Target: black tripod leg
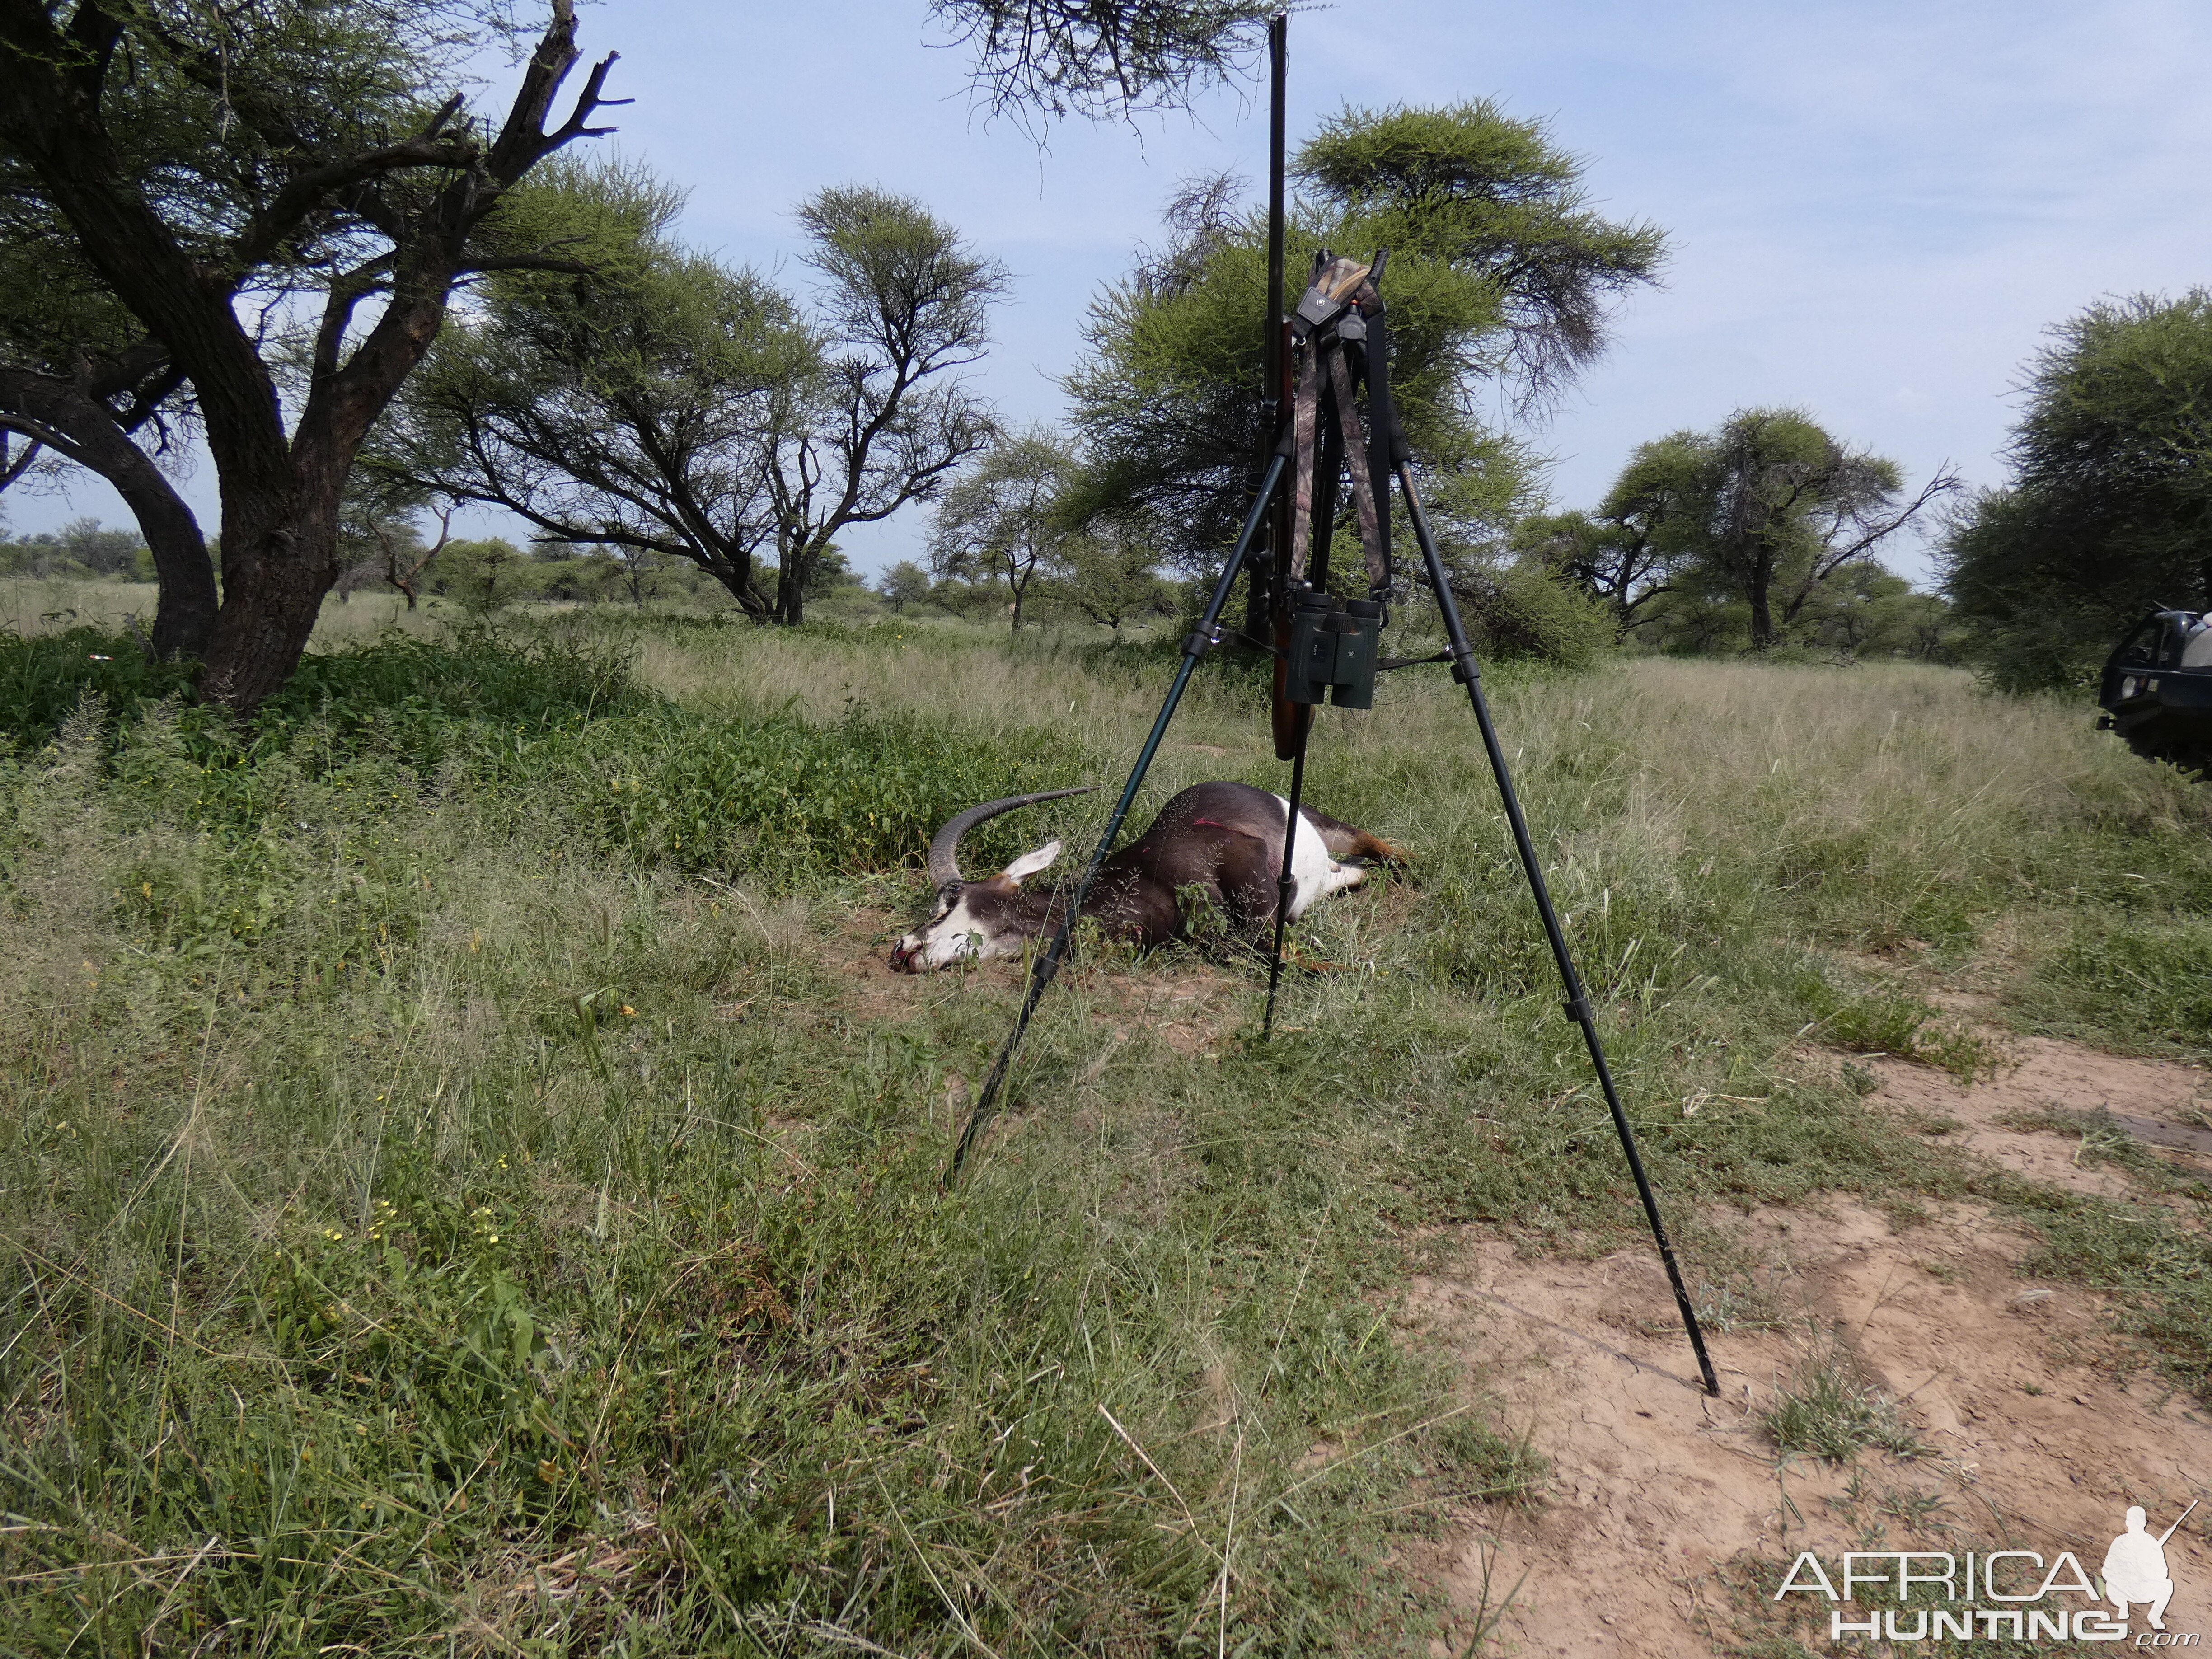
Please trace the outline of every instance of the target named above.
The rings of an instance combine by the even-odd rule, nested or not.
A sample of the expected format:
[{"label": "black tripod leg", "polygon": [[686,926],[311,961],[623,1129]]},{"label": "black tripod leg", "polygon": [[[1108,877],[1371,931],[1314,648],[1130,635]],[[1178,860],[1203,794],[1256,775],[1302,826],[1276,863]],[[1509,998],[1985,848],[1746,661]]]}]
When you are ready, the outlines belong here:
[{"label": "black tripod leg", "polygon": [[1288,802],[1284,856],[1277,885],[1277,900],[1267,994],[1261,1035],[1264,1041],[1270,1038],[1282,963],[1285,934],[1294,892],[1293,859],[1302,797],[1303,780],[1313,714],[1311,707],[1301,706],[1300,722]]},{"label": "black tripod leg", "polygon": [[1285,471],[1285,459],[1279,453],[1271,459],[1234,547],[1195,630],[1185,639],[1182,659],[1158,716],[1097,846],[1066,903],[1062,921],[1045,953],[1036,960],[1017,1023],[996,1058],[957,1147],[945,1178],[948,1185],[957,1176],[978,1134],[992,1115],[1014,1054],[1045,991],[1055,978],[1066,953],[1083,902],[1103,861],[1109,855],[1200,657],[1218,640],[1220,617],[1255,534]]},{"label": "black tripod leg", "polygon": [[1709,1395],[1718,1395],[1719,1384],[1625,1109],[1619,1097],[1596,1029],[1593,1012],[1553,908],[1480,687],[1480,674],[1408,466],[1401,463],[1395,470],[1447,633],[1455,678],[1466,686],[1524,871],[1547,934],[1565,995],[1565,1011],[1580,1027]]}]

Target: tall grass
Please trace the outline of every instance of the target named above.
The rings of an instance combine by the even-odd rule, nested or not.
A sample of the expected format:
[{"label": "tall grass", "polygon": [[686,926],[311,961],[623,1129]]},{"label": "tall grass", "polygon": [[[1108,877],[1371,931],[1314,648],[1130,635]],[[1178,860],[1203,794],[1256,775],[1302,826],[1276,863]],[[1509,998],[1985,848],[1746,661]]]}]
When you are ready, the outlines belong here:
[{"label": "tall grass", "polygon": [[129,616],[150,627],[158,593],[155,584],[106,580],[0,577],[0,632],[20,636],[56,632],[75,626],[120,629]]},{"label": "tall grass", "polygon": [[[1318,912],[1274,1043],[1250,1042],[1261,975],[1233,945],[1089,957],[1048,1000],[975,1176],[947,1191],[943,1162],[1019,988],[1012,971],[895,981],[866,954],[922,901],[920,845],[938,817],[986,793],[1118,777],[1166,678],[1160,647],[895,627],[799,634],[584,616],[511,630],[391,638],[319,659],[252,726],[183,706],[140,671],[72,701],[73,645],[32,650],[0,771],[0,944],[19,970],[0,1022],[6,1295],[0,1298],[0,1613],[17,1652],[951,1653],[1379,1652],[1456,1634],[1377,1563],[1447,1503],[1528,1501],[1542,1472],[1455,1376],[1393,1330],[1393,1292],[1430,1229],[1461,1222],[1582,1251],[1636,1237],[1636,1204],[1558,997],[1462,700],[1421,670],[1392,678],[1371,715],[1323,714],[1310,792],[1322,806],[1412,848],[1411,866]],[[1884,959],[1984,963],[2021,1011],[2121,1042],[2202,1044],[2179,991],[2159,1031],[2105,1010],[2126,975],[2082,941],[2186,936],[2209,912],[2204,795],[2101,743],[2063,706],[1992,702],[1943,671],[1632,662],[1581,677],[1502,676],[1497,712],[1635,1114],[1709,1310],[1735,1306],[1728,1210],[1821,1192],[2021,1194],[1931,1149],[1794,1057],[1807,1026],[1923,1030]],[[1148,797],[1208,775],[1278,784],[1248,667],[1209,663]],[[1095,796],[994,826],[975,861],[1099,821]],[[2168,1296],[2144,1330],[2172,1352],[2203,1336],[2197,1302]],[[2044,1197],[2054,1229],[2103,1224]]]}]

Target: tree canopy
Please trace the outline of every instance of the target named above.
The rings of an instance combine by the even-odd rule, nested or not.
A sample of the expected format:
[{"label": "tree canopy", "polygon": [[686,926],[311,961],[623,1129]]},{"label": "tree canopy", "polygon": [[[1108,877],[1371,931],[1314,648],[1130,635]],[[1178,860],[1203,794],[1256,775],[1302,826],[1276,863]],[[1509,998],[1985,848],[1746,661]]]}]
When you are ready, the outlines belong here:
[{"label": "tree canopy", "polygon": [[[1556,146],[1543,123],[1512,119],[1486,101],[1437,109],[1346,110],[1324,124],[1295,157],[1301,191],[1287,236],[1294,271],[1322,245],[1362,256],[1386,246],[1393,385],[1434,513],[1443,527],[1474,533],[1511,521],[1523,509],[1534,467],[1522,448],[1485,422],[1480,399],[1499,391],[1526,405],[1554,394],[1602,347],[1604,308],[1615,295],[1656,279],[1665,239],[1652,225],[1611,222],[1589,209],[1577,161]],[[1166,243],[1095,300],[1085,333],[1091,356],[1066,380],[1077,424],[1096,458],[1101,510],[1141,523],[1170,556],[1188,567],[1208,563],[1235,530],[1257,444],[1267,229],[1262,213],[1240,205],[1241,180],[1196,180],[1169,204]]]},{"label": "tree canopy", "polygon": [[1955,519],[1942,549],[1948,592],[1969,635],[1969,650],[2004,687],[2022,690],[2066,684],[2093,672],[2129,622],[2155,607],[2212,608],[2212,291],[2195,289],[2176,300],[2146,295],[2096,303],[2052,330],[2051,343],[2033,359],[2023,389],[2029,398],[2008,448],[2014,477],[2007,487],[1979,493]]},{"label": "tree canopy", "polygon": [[1601,601],[1611,615],[1617,637],[1624,636],[1648,618],[1651,604],[1674,591],[1674,577],[1693,554],[1697,519],[1706,510],[1708,449],[1697,434],[1678,433],[1639,446],[1595,512],[1565,511],[1534,515],[1516,526],[1510,539],[1513,549]]},{"label": "tree canopy", "polygon": [[610,130],[590,125],[612,58],[594,68],[565,120],[548,122],[578,53],[573,0],[554,0],[502,116],[471,108],[464,64],[502,30],[502,8],[437,0],[279,0],[228,8],[167,0],[0,0],[0,186],[10,246],[89,278],[82,302],[26,296],[21,268],[0,276],[13,298],[3,349],[37,392],[75,399],[49,428],[100,466],[87,434],[128,447],[130,410],[187,380],[222,489],[224,582],[218,611],[207,551],[194,534],[149,534],[163,589],[156,646],[205,660],[202,695],[250,708],[289,678],[340,568],[339,504],[358,445],[435,337],[455,285],[475,271],[559,261],[546,251],[484,245],[506,195],[534,166],[572,140]]},{"label": "tree canopy", "polygon": [[946,491],[938,512],[931,545],[932,567],[940,577],[1005,582],[1010,599],[1010,626],[1018,630],[1022,625],[1024,602],[1036,580],[1059,568],[1066,545],[1079,534],[1067,521],[1066,506],[1079,470],[1076,456],[1062,437],[1048,428],[1034,428],[1005,436]]},{"label": "tree canopy", "polygon": [[[1638,447],[1595,514],[1555,514],[1525,520],[1513,539],[1522,552],[1607,604],[1621,634],[1663,620],[1661,629],[1669,640],[1709,648],[1740,629],[1746,643],[1759,650],[1822,632],[1839,589],[1879,571],[1875,552],[1958,486],[1954,473],[1944,467],[1908,499],[1898,464],[1836,438],[1802,410],[1767,408],[1740,410],[1712,432],[1679,431]],[[1740,623],[1721,614],[1740,605]]]},{"label": "tree canopy", "polygon": [[988,308],[1004,289],[1004,272],[913,200],[863,188],[824,189],[799,210],[818,287],[811,309],[759,274],[685,249],[667,233],[681,198],[637,169],[556,168],[519,205],[519,216],[588,250],[588,277],[518,272],[490,277],[474,315],[453,321],[373,446],[368,464],[447,496],[506,507],[551,538],[688,560],[718,580],[754,620],[798,623],[829,547],[846,525],[875,521],[937,493],[947,475],[988,440],[994,420],[960,374],[984,349]]},{"label": "tree canopy", "polygon": [[975,52],[974,89],[993,112],[1029,116],[1121,117],[1148,109],[1182,107],[1194,94],[1231,77],[1261,46],[1267,19],[1283,8],[1278,0],[931,0],[930,11],[957,43]]}]

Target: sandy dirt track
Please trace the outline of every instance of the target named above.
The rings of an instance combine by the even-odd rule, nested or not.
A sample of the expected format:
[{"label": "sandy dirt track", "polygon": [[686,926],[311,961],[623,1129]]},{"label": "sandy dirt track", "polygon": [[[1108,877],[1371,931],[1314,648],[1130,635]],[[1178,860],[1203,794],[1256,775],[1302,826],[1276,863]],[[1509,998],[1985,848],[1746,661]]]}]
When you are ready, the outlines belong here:
[{"label": "sandy dirt track", "polygon": [[[1468,1617],[1449,1652],[1472,1635],[1475,1609],[1520,1585],[1489,1651],[1576,1659],[1674,1659],[1741,1650],[1747,1616],[1764,1620],[1783,1565],[1805,1548],[1832,1559],[1879,1527],[1888,1547],[2074,1550],[2094,1573],[2130,1504],[2143,1504],[2159,1531],[2195,1497],[2212,1497],[2212,1417],[2129,1359],[2094,1293],[2022,1276],[2032,1242],[1974,1203],[1951,1204],[1902,1229],[1859,1200],[1838,1198],[1818,1206],[1716,1218],[1755,1253],[1782,1328],[1713,1334],[1723,1397],[1703,1394],[1661,1269],[1648,1245],[1590,1261],[1520,1258],[1510,1243],[1468,1235],[1408,1297],[1407,1322],[1465,1356],[1470,1388],[1550,1460],[1553,1478],[1538,1506],[1464,1510],[1455,1536],[1407,1550],[1406,1568],[1446,1589]],[[1944,1074],[1891,1059],[1866,1062],[1880,1081],[1872,1100],[1936,1126],[1946,1141],[2034,1179],[2109,1198],[2136,1195],[2122,1170],[2078,1160],[2083,1137],[2008,1122],[2039,1112],[2100,1113],[2184,1169],[2212,1176],[2203,1073],[2029,1038],[2009,1043],[2010,1068],[1967,1090]],[[1912,1460],[1863,1452],[1854,1470],[1778,1455],[1753,1415],[1812,1354],[1845,1352],[1864,1381],[1899,1401],[1925,1450]],[[2212,1505],[2208,1502],[2166,1547],[2176,1595],[2166,1620],[2172,1632],[2212,1632]],[[1828,1647],[1825,1604],[1812,1648]]]}]

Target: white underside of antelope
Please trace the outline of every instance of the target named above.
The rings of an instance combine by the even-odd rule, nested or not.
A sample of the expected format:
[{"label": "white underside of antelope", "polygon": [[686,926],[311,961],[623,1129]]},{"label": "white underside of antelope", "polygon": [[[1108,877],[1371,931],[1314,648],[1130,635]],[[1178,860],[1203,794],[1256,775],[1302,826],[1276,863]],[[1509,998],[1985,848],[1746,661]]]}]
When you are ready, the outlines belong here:
[{"label": "white underside of antelope", "polygon": [[[1291,874],[1295,885],[1288,919],[1297,921],[1319,899],[1361,884],[1365,873],[1364,866],[1339,862],[1329,852],[1318,830],[1301,811],[1301,821],[1292,834]],[[1286,796],[1274,795],[1287,820],[1290,804]]]}]

